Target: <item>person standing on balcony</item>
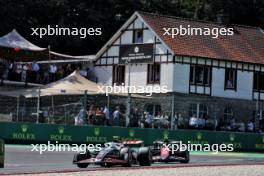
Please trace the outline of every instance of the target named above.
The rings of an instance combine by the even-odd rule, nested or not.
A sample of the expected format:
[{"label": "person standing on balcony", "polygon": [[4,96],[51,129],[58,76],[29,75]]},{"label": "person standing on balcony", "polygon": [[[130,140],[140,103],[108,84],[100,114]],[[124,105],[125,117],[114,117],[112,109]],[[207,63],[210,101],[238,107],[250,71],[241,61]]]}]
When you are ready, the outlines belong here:
[{"label": "person standing on balcony", "polygon": [[38,83],[39,81],[39,73],[40,67],[38,63],[37,64],[35,60],[32,65],[32,82]]},{"label": "person standing on balcony", "polygon": [[57,66],[55,64],[51,64],[50,67],[49,72],[49,76],[50,80],[48,81],[54,82],[56,80]]}]

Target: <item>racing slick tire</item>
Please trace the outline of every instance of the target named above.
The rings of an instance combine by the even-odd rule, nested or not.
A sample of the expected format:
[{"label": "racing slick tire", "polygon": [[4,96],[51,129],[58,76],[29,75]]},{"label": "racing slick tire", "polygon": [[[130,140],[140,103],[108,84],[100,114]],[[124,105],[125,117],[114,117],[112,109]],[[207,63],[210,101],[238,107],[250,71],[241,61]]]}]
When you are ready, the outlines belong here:
[{"label": "racing slick tire", "polygon": [[141,147],[140,149],[139,147],[138,155],[137,159],[140,166],[150,166],[152,162],[152,154],[149,147]]},{"label": "racing slick tire", "polygon": [[129,167],[132,166],[133,159],[131,158],[133,157],[132,154],[132,153],[128,147],[124,147],[126,148],[122,148],[120,151],[120,154],[121,158],[125,160],[126,161],[128,161],[126,163],[121,166]]},{"label": "racing slick tire", "polygon": [[186,151],[186,154],[185,159],[180,161],[180,163],[189,163],[190,157],[189,151]]},{"label": "racing slick tire", "polygon": [[111,163],[104,163],[100,164],[101,167],[105,167],[108,168],[113,166],[113,164]]},{"label": "racing slick tire", "polygon": [[[83,154],[81,153],[75,154],[74,156],[73,163],[77,162],[82,160],[89,159],[91,156],[89,151],[87,151],[87,152]],[[77,167],[82,168],[87,168],[89,164],[90,163],[77,163]]]}]

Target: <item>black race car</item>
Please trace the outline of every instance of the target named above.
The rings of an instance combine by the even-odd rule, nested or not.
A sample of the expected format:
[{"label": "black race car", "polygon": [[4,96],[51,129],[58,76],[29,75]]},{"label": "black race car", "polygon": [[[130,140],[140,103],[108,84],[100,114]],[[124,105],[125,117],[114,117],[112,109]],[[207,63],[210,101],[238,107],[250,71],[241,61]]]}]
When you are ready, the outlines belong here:
[{"label": "black race car", "polygon": [[176,146],[180,144],[180,141],[159,140],[158,140],[157,140],[153,142],[153,146],[149,147],[151,148],[152,156],[152,161],[155,162],[166,162],[164,163],[172,162],[176,162],[178,161],[182,163],[188,163],[190,159],[190,155],[188,150],[181,150],[183,151],[179,150],[181,149],[175,150]]},{"label": "black race car", "polygon": [[93,164],[98,165],[105,167],[110,167],[116,165],[120,165],[128,167],[134,164],[138,164],[141,166],[147,166],[151,165],[152,161],[152,159],[151,152],[149,147],[143,147],[143,141],[128,141],[120,142],[114,141],[116,142],[111,142],[105,143],[103,148],[98,152],[94,152],[87,151],[87,152],[83,154],[79,153],[74,155],[73,164],[78,164],[76,165],[80,168],[86,168],[89,164]]}]

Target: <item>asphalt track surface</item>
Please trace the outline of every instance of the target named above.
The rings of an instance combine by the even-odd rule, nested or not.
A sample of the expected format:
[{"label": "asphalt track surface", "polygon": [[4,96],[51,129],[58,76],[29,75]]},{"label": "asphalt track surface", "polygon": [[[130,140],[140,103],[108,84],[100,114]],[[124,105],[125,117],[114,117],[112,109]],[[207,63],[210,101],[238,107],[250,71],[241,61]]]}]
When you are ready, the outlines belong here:
[{"label": "asphalt track surface", "polygon": [[[142,168],[143,167],[135,166],[128,168],[121,167],[103,168],[96,166],[92,165],[85,169],[81,169],[72,164],[74,152],[47,152],[41,155],[37,152],[31,152],[31,146],[11,145],[5,145],[5,168],[0,168],[0,175],[24,174],[43,173],[54,173],[75,172],[79,171],[83,172],[87,171],[108,170],[124,170],[128,169],[130,170]],[[190,163],[186,164],[174,163],[164,164],[166,163],[156,163],[149,167],[145,167],[144,169],[161,168],[190,167],[215,166],[246,165],[263,165],[264,168],[264,153],[260,154],[261,153],[219,153],[217,154],[201,152],[192,152],[191,155]]]}]

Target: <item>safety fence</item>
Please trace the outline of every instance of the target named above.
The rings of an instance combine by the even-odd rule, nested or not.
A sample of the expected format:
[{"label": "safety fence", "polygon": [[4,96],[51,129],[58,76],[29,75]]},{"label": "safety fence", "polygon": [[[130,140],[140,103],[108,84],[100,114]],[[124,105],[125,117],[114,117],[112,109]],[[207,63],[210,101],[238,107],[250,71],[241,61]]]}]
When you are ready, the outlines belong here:
[{"label": "safety fence", "polygon": [[[149,97],[141,95],[132,95],[130,98],[126,95],[95,95],[89,94],[87,95],[83,92],[77,95],[69,95],[63,92],[59,95],[48,95],[63,90],[53,90],[53,92],[45,92],[45,96],[36,96],[32,97],[18,96],[8,96],[0,95],[0,121],[13,122],[25,122],[36,123],[55,124],[72,125],[81,123],[91,125],[124,126],[133,127],[167,129],[195,129],[219,131],[259,132],[264,132],[264,117],[264,101],[260,101],[233,99],[197,95],[174,93],[170,93],[159,95],[154,95]],[[118,120],[114,117],[114,112],[118,109],[119,113]],[[104,112],[107,107],[107,114]]]},{"label": "safety fence", "polygon": [[85,97],[84,93],[79,95],[67,95],[53,96],[49,96],[26,98],[22,96],[16,97],[0,96],[0,121],[19,122],[43,123],[52,124],[74,124],[75,118],[85,106],[87,111],[93,106],[94,112],[100,108],[108,107],[115,110],[115,106],[121,106],[123,113],[125,113],[124,107],[126,102],[125,97],[121,97],[111,96],[107,97],[103,95],[90,95]]},{"label": "safety fence", "polygon": [[246,151],[255,151],[264,152],[264,134],[232,132],[223,132],[199,130],[177,130],[155,129],[132,128],[114,127],[92,126],[53,125],[44,124],[18,123],[0,122],[0,138],[4,139],[6,143],[46,143],[49,141],[53,142],[58,141],[61,143],[102,143],[113,140],[113,137],[118,137],[124,140],[140,139],[144,141],[146,145],[150,145],[154,140],[161,139],[171,139],[200,144],[233,144],[235,150]]}]

